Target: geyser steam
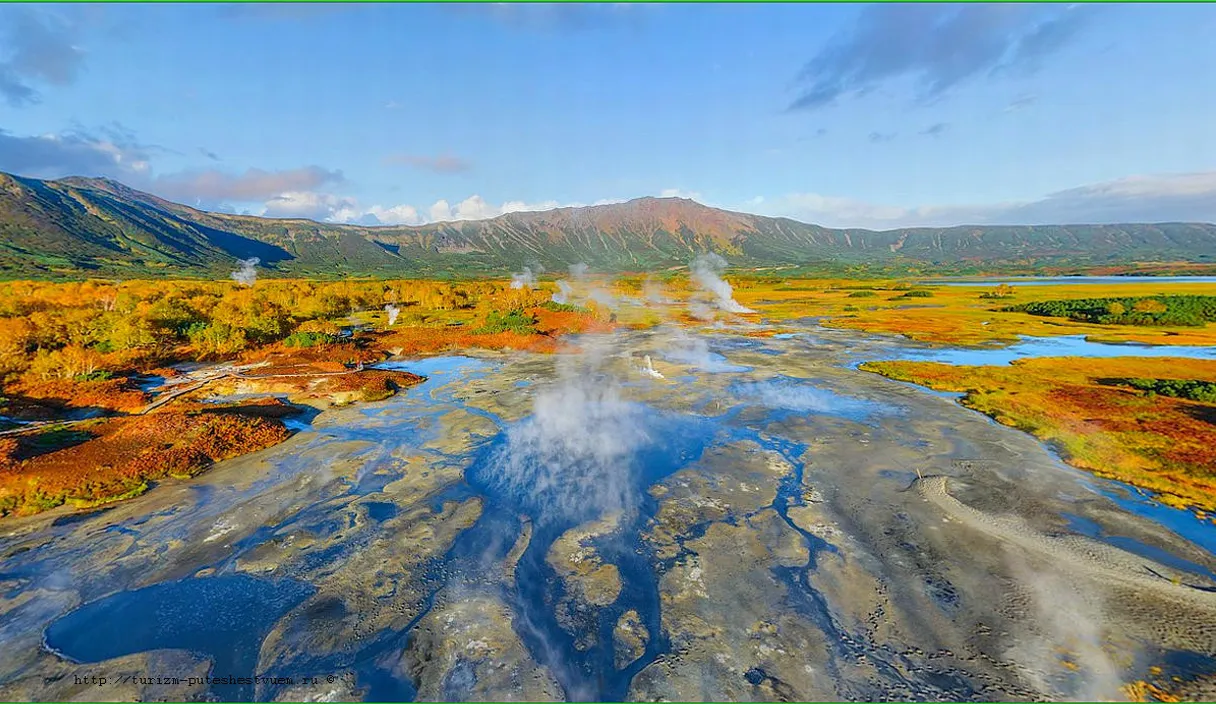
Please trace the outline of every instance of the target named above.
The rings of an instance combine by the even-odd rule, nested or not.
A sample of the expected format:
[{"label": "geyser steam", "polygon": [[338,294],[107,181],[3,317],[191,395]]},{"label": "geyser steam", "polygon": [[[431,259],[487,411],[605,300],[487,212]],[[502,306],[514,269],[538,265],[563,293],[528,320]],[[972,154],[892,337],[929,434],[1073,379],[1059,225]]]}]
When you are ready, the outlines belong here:
[{"label": "geyser steam", "polygon": [[388,315],[388,327],[394,325],[400,313],[400,309],[394,304],[391,303],[386,305],[384,309]]},{"label": "geyser steam", "polygon": [[239,270],[230,273],[231,278],[241,285],[248,286],[253,286],[257,279],[256,265],[260,263],[260,258],[255,257],[238,261]]},{"label": "geyser steam", "polygon": [[538,264],[531,266],[525,266],[521,273],[512,274],[511,289],[521,289],[526,288],[531,289],[535,289],[537,284],[537,276],[545,270]]},{"label": "geyser steam", "polygon": [[637,451],[655,441],[648,427],[644,407],[622,400],[617,379],[603,371],[599,353],[561,359],[559,382],[536,395],[532,415],[507,430],[505,443],[488,465],[486,480],[522,502],[535,504],[534,519],[544,522],[551,520],[574,520],[631,508],[635,500],[634,477]]},{"label": "geyser steam", "polygon": [[627,523],[637,512],[645,495],[644,485],[694,459],[705,445],[705,426],[700,418],[665,413],[628,399],[625,392],[636,372],[629,353],[621,350],[619,336],[585,337],[580,353],[560,355],[557,360],[557,378],[553,384],[537,390],[531,414],[507,429],[487,456],[472,468],[471,480],[504,497],[538,524],[572,525],[621,511]]},{"label": "geyser steam", "polygon": [[558,280],[556,284],[559,290],[552,295],[552,301],[556,303],[565,305],[570,303],[573,292],[573,288],[571,284],[565,280]]},{"label": "geyser steam", "polygon": [[721,274],[725,270],[727,263],[725,259],[716,253],[709,253],[698,256],[690,265],[691,275],[693,280],[700,288],[711,296],[716,307],[723,311],[733,313],[750,313],[754,311],[743,306],[733,299],[733,290],[730,284],[721,278]]},{"label": "geyser steam", "polygon": [[[559,291],[552,295],[552,301],[559,304],[573,304],[574,300],[574,286],[568,281],[563,279],[556,282]],[[589,269],[588,265],[580,262],[569,266],[570,277],[577,281],[585,277]]]}]

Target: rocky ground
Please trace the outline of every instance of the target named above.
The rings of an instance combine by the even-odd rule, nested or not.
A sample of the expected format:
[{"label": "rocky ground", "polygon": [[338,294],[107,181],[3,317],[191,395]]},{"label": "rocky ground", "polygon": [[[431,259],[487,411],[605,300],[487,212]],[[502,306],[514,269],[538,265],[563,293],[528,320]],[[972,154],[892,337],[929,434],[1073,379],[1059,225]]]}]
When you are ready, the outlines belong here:
[{"label": "rocky ground", "polygon": [[[201,697],[203,691],[185,686],[76,686],[76,673],[207,669],[185,641],[76,666],[42,646],[43,629],[82,604],[141,586],[238,574],[308,585],[308,596],[264,627],[250,673],[343,674],[323,687],[258,686],[248,696],[264,699],[414,698],[429,700],[620,698],[635,700],[997,700],[1118,698],[1166,687],[1187,698],[1201,698],[1216,655],[1216,557],[1093,490],[1095,480],[1063,465],[1034,439],[921,389],[849,368],[852,359],[880,358],[884,343],[848,332],[815,329],[810,336],[774,339],[709,332],[697,337],[662,328],[583,343],[577,355],[494,354],[447,369],[420,371],[429,381],[385,402],[326,411],[305,431],[275,447],[221,464],[194,484],[173,483],[94,515],[69,519],[57,512],[9,521],[0,534],[0,699]],[[1069,526],[1082,518],[1123,539],[1118,545],[1078,535]],[[638,368],[647,353],[662,379]],[[475,466],[498,482],[468,480]]]}]

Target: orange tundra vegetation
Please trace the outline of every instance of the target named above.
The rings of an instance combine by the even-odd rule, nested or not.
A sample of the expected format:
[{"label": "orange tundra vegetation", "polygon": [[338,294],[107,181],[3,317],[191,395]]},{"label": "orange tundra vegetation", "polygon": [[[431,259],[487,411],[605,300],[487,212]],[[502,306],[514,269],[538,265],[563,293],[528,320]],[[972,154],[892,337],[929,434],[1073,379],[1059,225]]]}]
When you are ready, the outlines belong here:
[{"label": "orange tundra vegetation", "polygon": [[[262,280],[247,288],[231,281],[152,281],[47,283],[19,281],[0,283],[0,515],[34,512],[65,503],[87,505],[140,493],[153,480],[167,476],[191,476],[212,463],[272,445],[290,433],[258,403],[222,408],[197,402],[200,397],[227,392],[284,393],[297,400],[323,405],[380,400],[422,379],[403,372],[363,368],[392,354],[422,354],[472,347],[552,352],[563,334],[605,329],[614,324],[609,310],[553,305],[551,288],[511,288],[508,282]],[[225,360],[261,365],[154,398],[136,384],[140,375],[178,376],[174,363]],[[25,428],[15,421],[41,421]],[[96,416],[81,422],[80,413]]]},{"label": "orange tundra vegetation", "polygon": [[1157,493],[1163,503],[1216,513],[1216,403],[1178,398],[1136,389],[1123,382],[1129,379],[1170,379],[1216,382],[1216,360],[1126,357],[1105,359],[1062,357],[1018,360],[1008,366],[960,366],[931,362],[888,361],[863,363],[860,368],[898,380],[916,383],[936,390],[965,393],[960,403],[1050,443],[1070,465],[1117,480]]},{"label": "orange tundra vegetation", "polygon": [[0,515],[34,513],[66,503],[82,507],[134,496],[146,490],[153,479],[194,476],[215,462],[268,447],[283,441],[291,434],[278,417],[298,410],[271,398],[242,406],[210,404],[182,404],[173,410],[149,414],[99,418],[82,423],[55,426],[0,439]]}]

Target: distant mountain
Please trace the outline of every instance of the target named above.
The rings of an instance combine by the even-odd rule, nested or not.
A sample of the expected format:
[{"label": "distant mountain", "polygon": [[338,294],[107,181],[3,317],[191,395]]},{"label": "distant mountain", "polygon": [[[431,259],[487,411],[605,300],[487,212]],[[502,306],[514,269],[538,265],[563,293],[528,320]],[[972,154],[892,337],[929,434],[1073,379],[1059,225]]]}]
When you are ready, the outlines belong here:
[{"label": "distant mountain", "polygon": [[579,261],[601,271],[655,271],[684,265],[698,254],[714,250],[738,266],[819,268],[823,270],[942,271],[958,272],[1026,270],[1046,266],[1083,268],[1145,262],[1216,262],[1216,225],[1193,223],[1043,226],[972,226],[890,230],[830,229],[791,220],[724,211],[679,198],[642,198],[619,204],[509,214],[488,220],[377,227],[327,224],[301,219],[275,219],[204,212],[143,193],[108,179],[69,178],[46,181],[0,174],[0,273],[1,277],[162,276],[226,276],[237,260],[255,256],[279,275],[335,276],[342,275],[446,276],[506,273],[530,264],[561,271]]}]

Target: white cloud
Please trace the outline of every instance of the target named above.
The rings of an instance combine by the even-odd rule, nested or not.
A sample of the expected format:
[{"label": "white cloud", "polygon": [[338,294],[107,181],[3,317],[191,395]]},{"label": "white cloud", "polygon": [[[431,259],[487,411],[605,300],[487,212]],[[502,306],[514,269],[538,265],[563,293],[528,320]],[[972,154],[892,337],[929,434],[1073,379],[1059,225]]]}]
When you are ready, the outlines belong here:
[{"label": "white cloud", "polygon": [[454,207],[450,206],[446,200],[439,200],[430,207],[429,212],[432,220],[441,221],[475,220],[491,218],[503,214],[501,207],[495,207],[478,195],[473,195],[460,202]]},{"label": "white cloud", "polygon": [[417,209],[409,205],[404,204],[385,208],[375,204],[365,213],[374,217],[382,224],[390,225],[409,224],[421,224],[424,220]]},{"label": "white cloud", "polygon": [[304,218],[316,220],[331,220],[339,213],[350,215],[356,213],[357,205],[354,199],[306,191],[287,191],[266,201],[261,215],[268,217],[289,218]]},{"label": "white cloud", "polygon": [[1054,192],[1032,201],[961,205],[901,206],[812,193],[794,193],[767,199],[752,199],[745,204],[760,214],[782,216],[830,227],[858,227],[880,229],[921,226],[936,227],[969,224],[1024,224],[1028,225],[1184,221],[1216,222],[1216,171],[1206,172],[1133,176]]},{"label": "white cloud", "polygon": [[[815,193],[792,193],[774,197],[756,196],[732,206],[709,203],[714,207],[725,207],[764,215],[781,216],[829,227],[881,229],[908,227],[946,227],[958,225],[1120,223],[1125,222],[1216,221],[1216,171],[1195,173],[1134,176],[1058,191],[1031,201],[907,206]],[[303,217],[327,222],[375,225],[414,225],[432,222],[483,220],[510,213],[544,211],[559,208],[618,203],[622,200],[602,200],[592,203],[547,201],[531,202],[516,200],[495,204],[476,194],[454,203],[442,198],[425,208],[408,204],[363,206],[356,198],[304,191],[289,191],[267,201],[261,214],[276,217]],[[705,203],[700,193],[666,188],[659,196],[689,198]]]},{"label": "white cloud", "polygon": [[[489,219],[505,214],[519,212],[534,212],[566,207],[586,207],[584,203],[560,203],[554,200],[532,203],[521,201],[508,201],[498,205],[492,204],[479,195],[473,195],[453,205],[443,198],[424,208],[408,204],[362,206],[357,198],[309,191],[287,191],[265,201],[260,210],[253,211],[260,216],[287,218],[305,218],[324,222],[372,225],[416,225],[431,222],[445,222]],[[590,205],[602,205],[624,202],[619,200],[599,200]]]},{"label": "white cloud", "polygon": [[[499,205],[492,204],[479,195],[473,195],[454,205],[443,199],[438,200],[427,209],[430,221],[456,221],[489,219],[510,213],[523,212],[535,212],[572,207],[585,207],[589,204],[579,202],[563,203],[553,200],[529,203],[524,201],[507,201]],[[589,205],[605,205],[624,201],[619,200],[603,199]]]},{"label": "white cloud", "polygon": [[678,198],[689,199],[703,203],[703,197],[701,193],[694,191],[687,191],[677,188],[670,188],[660,191],[659,197],[666,198]]}]

